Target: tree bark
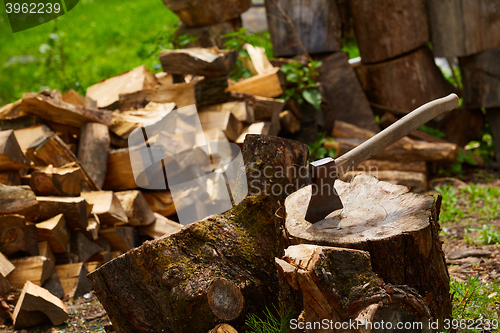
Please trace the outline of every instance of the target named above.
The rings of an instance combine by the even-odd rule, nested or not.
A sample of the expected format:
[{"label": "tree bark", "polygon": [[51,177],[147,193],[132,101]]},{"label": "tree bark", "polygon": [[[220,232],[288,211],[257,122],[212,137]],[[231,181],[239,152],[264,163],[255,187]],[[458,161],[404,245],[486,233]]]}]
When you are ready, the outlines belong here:
[{"label": "tree bark", "polygon": [[345,208],[331,213],[325,219],[313,224],[304,219],[311,193],[310,185],[290,195],[285,201],[286,217],[285,227],[293,244],[312,244],[357,249],[369,252],[374,272],[387,283],[398,285],[406,285],[416,289],[429,305],[432,317],[441,321],[451,316],[451,305],[449,291],[449,278],[439,237],[439,229],[438,218],[440,201],[436,204],[433,197],[420,195],[408,192],[408,188],[379,181],[371,176],[359,175],[349,183],[337,181],[335,186]]}]

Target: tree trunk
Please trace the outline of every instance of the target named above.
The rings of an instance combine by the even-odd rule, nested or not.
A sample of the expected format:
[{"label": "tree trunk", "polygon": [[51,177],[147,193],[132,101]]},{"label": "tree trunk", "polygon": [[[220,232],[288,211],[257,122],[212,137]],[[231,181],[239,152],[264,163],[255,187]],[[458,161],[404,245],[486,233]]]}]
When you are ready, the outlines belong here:
[{"label": "tree trunk", "polygon": [[454,91],[454,87],[445,79],[435,63],[431,53],[427,47],[423,47],[416,51],[393,60],[375,64],[361,65],[356,67],[357,73],[363,88],[374,110],[382,114],[387,111],[397,114],[406,114],[418,107],[432,100],[448,95]]},{"label": "tree trunk", "polygon": [[319,76],[318,80],[321,86],[321,90],[323,99],[322,110],[325,123],[324,127],[327,133],[331,133],[335,120],[341,120],[378,133],[380,129],[376,122],[371,108],[355,73],[352,67],[348,62],[348,58],[346,54],[341,51],[323,59],[323,64],[319,70]]},{"label": "tree trunk", "polygon": [[475,1],[459,0],[442,0],[438,1],[428,1],[431,31],[434,51],[434,55],[438,57],[448,57],[465,56],[478,53],[488,49],[500,46],[500,3],[496,0],[479,0]]},{"label": "tree trunk", "polygon": [[341,21],[336,2],[327,0],[317,0],[313,1],[309,0],[290,1],[276,0],[265,0],[267,19],[272,42],[274,55],[277,57],[284,56],[291,56],[304,53],[301,42],[309,54],[332,52],[339,51],[341,47]]},{"label": "tree trunk", "polygon": [[272,193],[277,186],[292,192],[302,185],[306,180],[298,177],[300,168],[305,166],[308,153],[307,146],[289,140],[271,137],[248,135],[244,146],[243,155],[246,162],[247,180],[252,195],[228,212],[189,225],[168,237],[148,242],[105,264],[89,275],[97,295],[115,326],[121,332],[207,332],[223,321],[222,315],[211,307],[208,294],[212,282],[219,279],[225,279],[232,285],[233,295],[242,295],[244,308],[237,317],[228,321],[238,330],[243,327],[246,313],[261,313],[267,307],[271,309],[273,304],[278,306],[280,300],[291,306],[295,296],[279,275],[274,265],[274,257],[282,257],[285,244],[281,242],[280,221],[280,200],[286,195],[283,191]]},{"label": "tree trunk", "polygon": [[384,0],[380,1],[362,0],[351,0],[349,3],[361,56],[363,63],[375,63],[392,59],[414,50],[426,44],[430,40],[428,25],[428,20],[426,4],[426,0]]},{"label": "tree trunk", "polygon": [[451,316],[451,305],[449,291],[449,278],[438,233],[439,229],[438,219],[440,202],[434,203],[434,197],[409,193],[407,187],[381,182],[372,176],[359,175],[350,183],[336,181],[335,186],[345,208],[331,213],[325,219],[313,224],[304,219],[311,193],[310,185],[290,195],[285,201],[286,217],[285,227],[293,244],[314,244],[363,250],[370,253],[373,270],[384,282],[396,285],[406,285],[416,289],[429,305],[432,317],[441,321]]}]

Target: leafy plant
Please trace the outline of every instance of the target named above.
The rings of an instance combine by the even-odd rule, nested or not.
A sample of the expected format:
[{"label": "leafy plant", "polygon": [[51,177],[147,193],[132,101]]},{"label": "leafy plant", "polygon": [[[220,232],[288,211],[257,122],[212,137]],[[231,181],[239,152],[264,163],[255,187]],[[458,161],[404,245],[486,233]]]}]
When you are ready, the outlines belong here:
[{"label": "leafy plant", "polygon": [[322,99],[321,94],[318,89],[317,79],[319,74],[317,70],[322,65],[322,61],[315,61],[311,60],[307,65],[302,65],[301,63],[293,61],[282,65],[281,70],[285,76],[287,81],[291,87],[285,90],[284,95],[284,99],[287,100],[291,98],[295,99],[299,104],[303,104],[305,101],[314,106],[317,110],[321,110],[321,106]]},{"label": "leafy plant", "polygon": [[336,154],[336,149],[334,148],[325,148],[324,145],[326,141],[333,141],[333,139],[331,138],[327,138],[325,137],[325,133],[318,133],[318,140],[310,144],[309,145],[309,160],[312,161],[318,160],[327,157],[335,158]]},{"label": "leafy plant", "polygon": [[238,51],[238,58],[233,69],[230,74],[231,79],[235,81],[253,76],[252,72],[248,68],[243,65],[243,58],[250,59],[248,52],[242,47],[246,44],[264,48],[266,55],[269,59],[273,58],[273,50],[269,32],[265,32],[260,34],[252,34],[248,33],[246,28],[240,28],[238,31],[229,33],[221,36],[227,40],[224,43],[224,48]]},{"label": "leafy plant", "polygon": [[[483,225],[481,229],[476,229],[472,228],[465,231],[466,233],[464,237],[466,239],[467,243],[481,245],[487,245],[500,244],[500,231],[494,230],[491,226]],[[471,230],[478,233],[477,238],[473,239],[470,234]]]},{"label": "leafy plant", "polygon": [[264,319],[252,313],[247,315],[245,320],[245,324],[249,329],[248,333],[286,333],[290,332],[290,328],[289,324],[290,320],[294,317],[294,315],[291,309],[281,305],[279,311],[273,304],[274,311],[277,315],[273,314],[273,311],[266,307],[264,313]]}]

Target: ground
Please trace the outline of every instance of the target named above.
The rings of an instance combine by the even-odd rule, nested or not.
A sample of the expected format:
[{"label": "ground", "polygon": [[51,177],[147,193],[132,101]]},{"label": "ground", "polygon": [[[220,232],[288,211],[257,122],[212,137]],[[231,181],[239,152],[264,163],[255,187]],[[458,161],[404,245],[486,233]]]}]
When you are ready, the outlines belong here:
[{"label": "ground", "polygon": [[[454,318],[458,320],[475,320],[498,319],[500,314],[500,244],[500,173],[476,169],[458,178],[452,177],[436,178],[430,182],[433,188],[425,194],[437,196],[440,192],[443,196],[440,218],[443,246],[451,279],[451,292],[454,298]],[[0,332],[39,332],[43,333],[56,332],[113,332],[111,324],[103,308],[92,292],[88,298],[80,298],[72,302],[66,302],[71,318],[64,324],[57,327],[46,326],[16,331],[11,327],[0,327]],[[486,329],[474,331],[476,332],[494,332],[499,330]],[[474,332],[468,329],[458,332]]]}]

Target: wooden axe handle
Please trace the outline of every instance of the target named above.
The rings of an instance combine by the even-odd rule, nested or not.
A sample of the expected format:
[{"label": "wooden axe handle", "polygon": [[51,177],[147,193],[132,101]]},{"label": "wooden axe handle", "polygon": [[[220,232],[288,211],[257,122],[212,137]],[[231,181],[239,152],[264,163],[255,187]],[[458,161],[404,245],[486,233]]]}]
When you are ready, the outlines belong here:
[{"label": "wooden axe handle", "polygon": [[338,178],[342,177],[349,167],[355,166],[371,157],[380,151],[390,146],[438,115],[455,109],[459,104],[459,99],[457,95],[453,93],[445,97],[432,101],[421,106],[408,114],[384,130],[369,139],[350,151],[339,157],[335,161]]}]

